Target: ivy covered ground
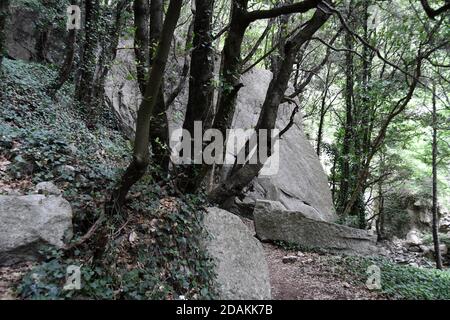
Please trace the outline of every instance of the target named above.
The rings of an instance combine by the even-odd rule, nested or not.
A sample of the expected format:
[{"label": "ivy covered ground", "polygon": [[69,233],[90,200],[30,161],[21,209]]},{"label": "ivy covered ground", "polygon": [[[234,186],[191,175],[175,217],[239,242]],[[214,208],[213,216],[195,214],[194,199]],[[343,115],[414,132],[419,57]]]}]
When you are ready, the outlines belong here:
[{"label": "ivy covered ground", "polygon": [[[94,259],[97,237],[96,233],[84,241],[80,241],[94,224],[105,221],[101,219],[104,203],[129,159],[131,147],[118,130],[111,110],[104,110],[101,120],[95,129],[88,130],[81,115],[76,112],[71,99],[73,90],[71,86],[65,86],[53,100],[45,93],[47,86],[57,77],[57,72],[49,66],[5,59],[3,64],[2,95],[0,114],[0,194],[28,194],[38,182],[52,181],[63,191],[63,195],[71,204],[73,210],[74,236],[73,243],[82,243],[67,250],[50,250],[43,248],[44,263],[35,265],[18,283],[16,278],[10,280],[17,285],[13,292],[18,298],[31,299],[98,298],[115,299],[174,299],[181,295],[193,299],[213,298],[212,284],[214,279],[210,260],[202,246],[201,239],[206,236],[201,229],[203,198],[173,197],[174,193],[169,184],[156,184],[152,177],[158,173],[158,166],[152,166],[148,174],[132,191],[123,214],[108,220],[108,225],[102,224],[102,230],[106,230],[107,248],[101,259]],[[81,291],[62,291],[68,265],[82,265],[82,276],[85,280]],[[20,271],[28,270],[28,265]]]}]

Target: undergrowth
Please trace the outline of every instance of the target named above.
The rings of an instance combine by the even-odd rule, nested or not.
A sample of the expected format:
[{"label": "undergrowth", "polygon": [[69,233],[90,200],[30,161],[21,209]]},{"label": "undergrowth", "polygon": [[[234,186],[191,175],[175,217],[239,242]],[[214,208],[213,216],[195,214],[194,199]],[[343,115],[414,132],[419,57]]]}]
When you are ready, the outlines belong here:
[{"label": "undergrowth", "polygon": [[445,300],[450,299],[450,271],[415,267],[396,264],[383,259],[373,259],[358,257],[346,257],[340,261],[341,271],[355,276],[358,282],[365,283],[368,277],[367,271],[369,266],[374,265],[379,266],[381,273],[381,288],[380,292],[389,298],[394,299],[419,300]]},{"label": "undergrowth", "polygon": [[[44,248],[43,253],[44,261],[35,266],[31,272],[25,276],[16,291],[23,299],[177,299],[209,299],[215,297],[213,264],[204,247],[205,233],[202,226],[205,202],[203,195],[190,195],[173,197],[175,193],[169,182],[153,179],[158,173],[158,166],[153,165],[146,176],[132,188],[129,199],[121,216],[111,217],[104,226],[108,232],[108,243],[101,261],[93,259],[96,237],[70,251]],[[87,129],[82,116],[72,102],[73,86],[67,83],[53,100],[46,93],[46,88],[57,77],[57,72],[50,67],[39,64],[4,59],[1,85],[0,130],[0,160],[5,168],[0,174],[0,194],[8,193],[10,188],[25,194],[31,192],[35,184],[44,181],[52,181],[63,191],[63,195],[72,205],[75,240],[85,234],[102,213],[105,201],[130,160],[131,144],[122,136],[109,115],[101,116],[101,122],[93,129]],[[67,269],[69,265],[81,266],[81,290],[63,290],[67,274]]]}]

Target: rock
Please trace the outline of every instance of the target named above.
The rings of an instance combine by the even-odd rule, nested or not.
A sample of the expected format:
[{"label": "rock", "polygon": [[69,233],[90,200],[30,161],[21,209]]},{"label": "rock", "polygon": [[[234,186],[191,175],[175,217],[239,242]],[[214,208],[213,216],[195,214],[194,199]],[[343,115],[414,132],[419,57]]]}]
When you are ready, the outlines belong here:
[{"label": "rock", "polygon": [[67,165],[61,165],[57,167],[56,166],[55,172],[61,176],[74,178],[76,174],[76,170],[73,166]]},{"label": "rock", "polygon": [[421,248],[419,246],[413,245],[414,246],[409,246],[408,249],[408,251],[413,252],[421,252]]},{"label": "rock", "polygon": [[410,245],[417,246],[423,243],[420,233],[420,232],[414,229],[410,231],[409,231],[406,237],[406,243]]},{"label": "rock", "polygon": [[268,267],[262,246],[255,238],[239,217],[227,211],[216,208],[209,208],[204,221],[205,228],[212,237],[206,241],[205,245],[209,253],[213,258],[216,264],[215,271],[217,275],[217,282],[220,299],[240,300],[245,299],[253,300],[266,299],[271,299],[271,293]]},{"label": "rock", "polygon": [[51,182],[41,182],[36,185],[35,190],[37,193],[42,194],[56,195],[58,196],[62,194],[58,187]]},{"label": "rock", "polygon": [[429,251],[431,251],[430,247],[425,245],[420,245],[419,247],[422,253],[423,252],[424,254],[428,254]]},{"label": "rock", "polygon": [[0,196],[0,265],[7,265],[26,260],[36,259],[39,255],[38,251],[41,245],[52,245],[58,247],[62,247],[67,239],[68,241],[72,235],[72,210],[69,202],[59,196],[31,195],[24,196]]},{"label": "rock", "polygon": [[318,248],[352,254],[371,255],[379,253],[376,245],[376,237],[371,235],[366,231],[323,221],[310,219],[301,212],[277,209],[273,210],[275,206],[271,201],[263,200],[259,200],[256,204],[254,214],[254,220],[257,237],[263,241],[268,240],[279,240],[297,244],[309,248]]},{"label": "rock", "polygon": [[[427,257],[431,259],[434,259],[434,255],[435,251],[434,245],[430,245],[428,246],[424,246],[423,254]],[[439,247],[441,255],[444,256],[448,254],[448,249],[446,245],[441,243]]]},{"label": "rock", "polygon": [[[331,222],[337,220],[328,184],[328,179],[312,146],[304,134],[301,120],[303,115],[299,111],[295,118],[295,123],[283,136],[280,142],[280,157],[279,170],[273,175],[260,176],[253,180],[252,187],[245,193],[244,204],[255,203],[257,199],[265,199],[281,202],[287,209],[301,211],[310,218]],[[142,99],[136,81],[129,78],[129,71],[135,69],[135,60],[133,50],[119,50],[114,64],[113,63],[105,85],[105,92],[120,120],[122,129],[129,138],[133,140],[136,116],[136,112]],[[250,129],[256,125],[261,109],[272,75],[270,71],[255,68],[242,76],[241,81],[244,85],[239,91],[233,123],[233,128]],[[186,105],[188,88],[184,89],[170,107],[167,113],[170,132],[180,128],[183,123]],[[286,103],[280,106],[276,127],[281,130],[287,125],[295,106]],[[121,40],[120,47],[133,47],[132,41]],[[230,204],[225,207],[236,213],[241,209]],[[224,173],[230,168],[224,167]],[[171,70],[176,67],[170,66]]]},{"label": "rock", "polygon": [[[445,244],[440,244],[439,247],[439,249],[442,255],[447,255],[448,251],[447,245]],[[434,252],[435,252],[435,250],[434,246],[431,246],[431,251]]]},{"label": "rock", "polygon": [[[301,120],[303,115],[299,112],[295,117],[295,124],[285,133],[280,141],[279,168],[277,173],[273,175],[260,176],[253,181],[253,191],[247,193],[247,197],[254,201],[261,199],[279,201],[289,210],[302,211],[308,218],[332,222],[336,220],[335,212],[328,183],[328,179],[314,149],[304,134]],[[266,94],[267,89],[272,78],[272,73],[266,70],[254,69],[242,76],[241,81],[245,86],[238,93],[236,111],[233,122],[233,127],[248,129],[256,125]],[[279,107],[278,117],[276,128],[282,130],[289,122],[294,106],[286,103]]]},{"label": "rock", "polygon": [[298,259],[298,257],[296,256],[286,256],[282,258],[282,262],[286,264],[289,263],[295,263]]},{"label": "rock", "polygon": [[[10,20],[6,28],[6,48],[9,56],[16,59],[31,61],[37,61],[41,59],[38,54],[39,27],[39,22],[42,18],[40,12],[47,11],[44,8],[36,9],[32,6],[23,4],[15,5],[11,2],[10,11]],[[59,65],[64,61],[65,53],[65,38],[61,32],[57,30],[57,24],[53,24],[49,29],[46,56],[42,57],[49,62]]]}]

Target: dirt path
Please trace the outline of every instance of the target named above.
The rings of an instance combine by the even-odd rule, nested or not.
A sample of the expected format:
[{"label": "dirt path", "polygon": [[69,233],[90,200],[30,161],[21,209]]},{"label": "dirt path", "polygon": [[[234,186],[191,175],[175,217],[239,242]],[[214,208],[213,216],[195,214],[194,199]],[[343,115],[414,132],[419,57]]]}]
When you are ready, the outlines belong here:
[{"label": "dirt path", "polygon": [[[286,250],[270,243],[262,243],[269,269],[272,293],[273,300],[374,300],[383,299],[380,295],[367,289],[365,286],[352,284],[352,274],[342,274],[336,266],[336,261],[342,258],[334,254],[320,255],[316,253],[292,251]],[[255,233],[253,221],[245,218],[241,218],[252,233]],[[283,257],[294,256],[296,261],[288,263],[283,263]]]},{"label": "dirt path", "polygon": [[[368,300],[380,299],[380,297],[363,286],[357,286],[346,281],[348,275],[340,274],[336,267],[333,266],[333,261],[341,258],[338,256],[320,255],[316,253],[307,253],[288,251],[271,244],[263,244],[270,273],[273,300]],[[297,261],[289,263],[283,263],[283,257],[296,256]]]}]

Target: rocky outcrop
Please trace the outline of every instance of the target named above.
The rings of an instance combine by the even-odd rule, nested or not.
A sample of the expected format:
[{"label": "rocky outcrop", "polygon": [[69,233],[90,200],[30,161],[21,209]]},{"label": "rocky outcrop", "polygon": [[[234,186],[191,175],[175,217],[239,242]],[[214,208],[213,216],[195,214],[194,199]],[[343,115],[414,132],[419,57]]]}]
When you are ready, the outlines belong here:
[{"label": "rocky outcrop", "polygon": [[[69,202],[60,196],[51,195],[47,196],[42,194],[33,194],[35,195],[15,196],[0,196],[0,265],[8,265],[25,260],[33,259],[39,256],[38,251],[42,245],[52,245],[58,247],[62,247],[65,241],[71,238],[72,232],[72,210]],[[48,184],[44,189],[49,190]],[[41,191],[43,187],[41,184]]]},{"label": "rocky outcrop", "polygon": [[204,221],[204,225],[210,236],[205,245],[209,253],[214,259],[216,266],[217,282],[220,299],[242,300],[247,299],[252,300],[271,299],[271,292],[269,278],[269,272],[261,243],[255,239],[250,231],[245,225],[240,218],[233,214],[224,210],[216,208],[209,208]]},{"label": "rocky outcrop", "polygon": [[[301,121],[302,115],[300,111],[295,117],[294,125],[285,133],[280,142],[279,166],[276,174],[256,177],[243,200],[244,204],[254,206],[256,199],[263,199],[279,201],[288,209],[301,211],[310,218],[329,222],[334,221],[336,217],[326,175],[312,146],[304,134]],[[128,137],[133,138],[134,123],[141,98],[136,81],[128,75],[134,74],[135,67],[133,50],[119,50],[108,77],[105,91],[121,121]],[[270,71],[258,69],[254,69],[243,75],[241,81],[244,85],[239,91],[233,124],[234,128],[248,129],[253,128],[256,124],[272,75]],[[181,127],[184,117],[187,98],[187,87],[168,109],[169,128],[172,132]],[[288,123],[295,106],[285,103],[279,107],[278,121],[276,125],[278,129],[283,129]],[[179,73],[176,60],[168,65],[166,89],[167,94],[172,91],[170,78]],[[120,46],[133,48],[132,42],[122,40]],[[226,207],[233,211],[233,204]],[[232,212],[240,213],[238,209]]]},{"label": "rocky outcrop", "polygon": [[[280,143],[279,166],[277,173],[273,175],[259,176],[253,183],[253,191],[247,193],[248,200],[266,199],[280,202],[289,210],[303,211],[309,218],[326,221],[334,221],[336,217],[326,174],[312,146],[305,135],[302,126],[302,113],[298,112],[295,117],[294,124],[282,137]],[[268,70],[255,69],[242,76],[241,80],[244,86],[239,92],[236,111],[233,124],[234,128],[252,128],[257,122],[261,108],[265,98],[266,92],[273,74]],[[276,126],[280,131],[288,125],[294,106],[286,103],[280,106]]]},{"label": "rocky outcrop", "polygon": [[[119,121],[122,130],[129,140],[133,140],[134,136],[135,124],[137,115],[136,112],[138,109],[142,99],[140,90],[134,77],[129,77],[136,73],[135,59],[133,50],[117,50],[116,63],[112,64],[110,71],[106,79],[105,86],[105,96],[113,107]],[[133,41],[121,40],[118,47],[133,49]]]},{"label": "rocky outcrop", "polygon": [[280,204],[272,201],[263,200],[257,201],[254,212],[254,220],[256,232],[259,239],[263,241],[272,240],[284,241],[297,244],[306,248],[312,249],[316,248],[342,252],[348,254],[373,255],[378,253],[378,249],[376,245],[376,237],[372,235],[367,231],[327,222],[315,220],[308,217],[303,212],[285,210]]},{"label": "rocky outcrop", "polygon": [[[40,11],[34,5],[25,3],[21,4],[16,4],[12,3],[10,10],[9,20],[6,29],[6,46],[8,55],[13,58],[30,61],[39,61],[43,60],[48,62],[60,64],[64,58],[65,43],[64,42],[64,34],[57,29],[57,23],[55,23],[46,30],[40,30],[39,23],[42,19]],[[43,50],[39,49],[39,45],[43,45]]]}]

